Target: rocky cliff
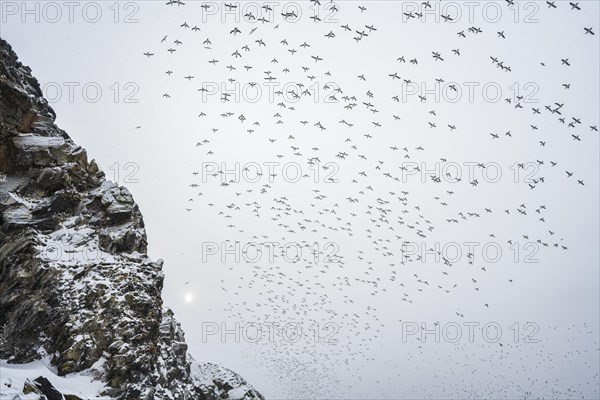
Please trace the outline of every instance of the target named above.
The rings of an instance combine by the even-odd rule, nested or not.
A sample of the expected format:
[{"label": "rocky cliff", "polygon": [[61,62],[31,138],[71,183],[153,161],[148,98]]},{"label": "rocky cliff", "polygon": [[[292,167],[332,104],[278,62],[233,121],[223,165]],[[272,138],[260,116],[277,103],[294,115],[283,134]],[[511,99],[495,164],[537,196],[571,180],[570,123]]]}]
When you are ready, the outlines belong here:
[{"label": "rocky cliff", "polygon": [[6,360],[0,370],[0,393],[76,399],[80,396],[68,387],[51,393],[52,379],[34,376],[19,388],[8,376],[11,370],[6,366],[43,360],[58,377],[85,376],[100,385],[98,396],[122,399],[192,399],[263,398],[239,376],[216,365],[198,364],[188,354],[183,332],[170,310],[163,308],[161,292],[163,280],[162,262],[148,259],[146,251],[147,242],[142,215],[128,190],[109,181],[94,160],[89,161],[85,150],[73,142],[66,133],[54,124],[55,113],[43,97],[38,83],[27,66],[22,65],[8,43],[0,38],[0,359]]}]

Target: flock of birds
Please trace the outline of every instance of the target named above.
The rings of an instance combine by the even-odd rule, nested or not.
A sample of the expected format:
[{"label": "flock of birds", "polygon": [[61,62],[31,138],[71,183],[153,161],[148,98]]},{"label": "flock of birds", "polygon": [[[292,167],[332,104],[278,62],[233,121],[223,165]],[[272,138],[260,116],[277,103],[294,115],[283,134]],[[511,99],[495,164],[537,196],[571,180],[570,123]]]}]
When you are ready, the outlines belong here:
[{"label": "flock of birds", "polygon": [[[277,87],[274,101],[255,104],[233,102],[235,95],[225,91],[201,104],[196,116],[205,129],[189,143],[197,149],[199,162],[218,162],[227,160],[227,146],[219,145],[225,136],[227,144],[250,137],[267,161],[296,162],[306,166],[297,184],[283,181],[281,171],[269,172],[258,184],[228,178],[225,170],[212,171],[207,182],[202,182],[202,167],[190,171],[189,192],[185,207],[188,215],[213,213],[230,233],[227,243],[297,243],[302,252],[290,263],[288,254],[276,253],[274,261],[229,266],[229,277],[221,281],[223,293],[230,300],[223,312],[233,321],[274,321],[320,327],[319,337],[334,337],[336,342],[306,338],[296,343],[258,343],[251,357],[298,398],[315,397],[345,389],[352,394],[351,380],[359,386],[368,378],[355,370],[357,363],[375,363],[384,333],[403,318],[387,319],[381,305],[392,302],[400,307],[416,307],[430,296],[464,294],[482,310],[495,308],[494,298],[485,294],[492,285],[509,290],[519,279],[519,270],[488,265],[472,252],[455,263],[437,249],[426,249],[441,260],[425,269],[424,255],[406,252],[406,244],[440,237],[436,232],[488,232],[480,240],[497,242],[507,247],[528,242],[546,256],[569,249],[566,241],[552,224],[553,212],[560,212],[533,195],[529,201],[507,199],[505,207],[483,207],[460,196],[485,185],[480,177],[462,181],[458,176],[429,174],[425,182],[405,184],[406,163],[426,161],[441,163],[456,161],[439,149],[419,143],[419,134],[389,135],[417,115],[424,120],[423,133],[442,131],[441,135],[472,134],[439,103],[434,103],[424,93],[402,102],[398,93],[386,98],[374,93],[393,89],[395,83],[411,85],[411,73],[424,66],[441,65],[468,53],[460,44],[469,39],[512,40],[510,31],[470,25],[446,38],[457,45],[445,51],[435,49],[423,55],[389,55],[396,69],[378,78],[356,70],[354,81],[334,84],[336,60],[323,51],[329,47],[362,46],[387,40],[369,17],[370,4],[309,1],[322,12],[309,14],[315,41],[295,41],[287,37],[298,12],[281,12],[280,18],[267,2],[261,8],[261,16],[248,11],[240,21],[215,25],[223,32],[207,31],[202,23],[183,22],[144,53],[150,63],[159,58],[173,64],[165,73],[167,80],[186,80],[189,84],[210,81],[210,69],[193,72],[176,60],[189,44],[204,50],[201,63],[226,76],[226,83],[242,82],[253,88],[265,82],[298,82],[289,88]],[[503,98],[496,106],[519,122],[524,118],[530,122],[510,131],[486,133],[489,147],[503,141],[520,140],[530,143],[533,160],[518,161],[516,168],[525,172],[532,161],[539,174],[521,183],[525,197],[549,183],[584,191],[584,175],[558,159],[548,158],[543,152],[555,142],[557,146],[598,145],[597,115],[578,116],[565,99],[552,99],[540,106],[529,104],[522,95]],[[560,391],[560,383],[537,380],[527,387],[497,371],[516,366],[507,362],[522,350],[521,345],[504,341],[493,344],[456,344],[450,353],[430,358],[456,367],[443,373],[448,379],[460,369],[470,369],[468,354],[477,359],[484,352],[499,369],[487,373],[492,385],[487,393],[464,382],[445,391],[466,396],[536,396],[535,388],[551,386],[557,396],[581,396],[589,388],[585,385]],[[561,57],[529,63],[528,68],[571,68],[576,62]],[[488,54],[468,54],[507,74],[517,67]],[[545,1],[549,11],[566,8],[572,12],[584,12],[582,4]],[[434,1],[420,2],[421,12],[403,12],[406,23],[422,19]],[[427,350],[421,345],[405,361],[418,366],[417,359],[433,370],[435,362],[422,361]],[[204,11],[216,6],[233,12],[244,3],[200,3]],[[447,302],[457,305],[452,317],[459,321],[467,321],[466,308],[455,299]],[[323,23],[327,13],[342,18],[344,10],[353,18],[333,25]],[[594,27],[582,27],[576,41],[595,40]],[[530,232],[504,232],[507,217]],[[550,364],[553,350],[541,347],[531,349]],[[312,84],[319,83],[326,95],[316,106]],[[393,381],[373,377],[373,382],[394,392]],[[162,94],[164,101],[179,101],[175,91],[168,90]],[[226,48],[227,57],[210,55],[217,45]],[[374,90],[366,85],[374,80],[385,84],[385,89]],[[198,6],[179,0],[169,0],[168,6]],[[571,82],[556,83],[566,94],[571,88]],[[204,95],[209,89],[199,83],[192,89]],[[525,375],[544,366],[520,367]],[[563,357],[575,356],[578,351],[574,344]],[[442,24],[453,22],[453,16],[441,14]],[[314,184],[314,169],[320,171],[320,183]],[[398,359],[386,367],[401,370]],[[445,84],[449,79],[436,78],[432,83]],[[506,0],[506,7],[516,6],[514,0]],[[588,326],[579,333],[594,334]],[[383,299],[376,308],[374,298]]]}]

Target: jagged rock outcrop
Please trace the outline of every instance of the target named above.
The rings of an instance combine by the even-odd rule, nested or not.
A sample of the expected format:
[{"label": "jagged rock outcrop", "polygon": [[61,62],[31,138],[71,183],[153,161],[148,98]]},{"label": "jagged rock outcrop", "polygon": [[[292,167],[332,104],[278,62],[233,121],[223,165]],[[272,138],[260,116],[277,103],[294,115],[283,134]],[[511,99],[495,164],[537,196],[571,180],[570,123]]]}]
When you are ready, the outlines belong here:
[{"label": "jagged rock outcrop", "polygon": [[[8,43],[0,38],[0,359],[7,359],[12,363],[26,363],[46,356],[61,376],[84,371],[107,386],[102,395],[120,399],[192,399],[263,398],[237,374],[214,365],[199,365],[188,355],[184,335],[172,312],[163,308],[161,294],[163,280],[162,261],[149,260],[146,253],[147,240],[142,215],[128,190],[106,180],[104,174],[94,161],[88,161],[86,151],[72,141],[66,133],[54,124],[55,113],[43,97],[38,83],[27,66],[22,65]],[[30,390],[50,390],[44,378],[31,377]]]}]

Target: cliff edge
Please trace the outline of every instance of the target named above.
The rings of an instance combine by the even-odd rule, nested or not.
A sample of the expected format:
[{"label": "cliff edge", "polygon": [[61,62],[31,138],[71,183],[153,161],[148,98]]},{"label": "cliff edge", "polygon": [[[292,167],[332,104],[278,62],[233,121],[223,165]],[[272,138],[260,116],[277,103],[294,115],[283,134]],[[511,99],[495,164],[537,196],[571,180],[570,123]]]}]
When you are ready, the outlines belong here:
[{"label": "cliff edge", "polygon": [[[213,364],[199,364],[188,354],[183,331],[170,310],[163,308],[161,293],[163,281],[162,260],[152,261],[147,256],[147,242],[142,215],[128,190],[109,181],[94,160],[89,161],[85,150],[73,142],[68,135],[54,124],[55,113],[43,97],[40,87],[29,68],[21,64],[9,44],[0,38],[0,392],[20,398],[77,399],[92,396],[81,385],[82,380],[97,388],[96,398],[137,399],[264,399],[261,395],[235,373]],[[13,374],[11,365],[46,366],[44,376],[23,377],[23,367]]]}]

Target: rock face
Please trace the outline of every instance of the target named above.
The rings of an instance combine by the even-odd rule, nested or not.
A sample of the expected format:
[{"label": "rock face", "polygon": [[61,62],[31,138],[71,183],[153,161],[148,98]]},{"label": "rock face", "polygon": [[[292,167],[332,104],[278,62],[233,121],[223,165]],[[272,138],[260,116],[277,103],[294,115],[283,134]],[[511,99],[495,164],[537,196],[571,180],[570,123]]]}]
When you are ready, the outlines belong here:
[{"label": "rock face", "polygon": [[[239,376],[218,366],[197,364],[188,354],[183,332],[169,309],[163,309],[161,294],[163,279],[162,260],[152,261],[146,255],[147,242],[142,215],[128,190],[106,180],[104,174],[94,161],[88,161],[86,151],[74,143],[67,134],[54,124],[55,114],[42,95],[39,85],[28,67],[22,65],[8,43],[0,38],[0,358],[21,364],[48,357],[60,376],[86,371],[106,385],[102,395],[120,399],[227,399],[230,391],[239,399],[263,398]],[[39,388],[51,386],[43,377],[34,382]]]}]

